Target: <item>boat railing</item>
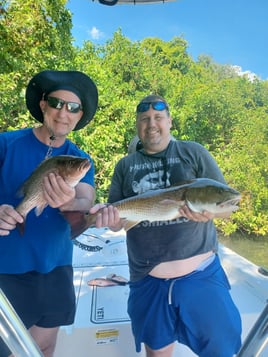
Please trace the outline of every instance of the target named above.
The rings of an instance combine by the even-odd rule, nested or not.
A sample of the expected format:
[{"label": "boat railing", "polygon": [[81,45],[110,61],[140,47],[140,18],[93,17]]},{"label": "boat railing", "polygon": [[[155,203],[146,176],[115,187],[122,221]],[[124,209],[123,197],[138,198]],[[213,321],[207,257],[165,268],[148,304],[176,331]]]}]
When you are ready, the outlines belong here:
[{"label": "boat railing", "polygon": [[235,357],[259,357],[262,352],[266,346],[268,342],[268,302],[267,304],[250,331],[243,344],[239,352]]},{"label": "boat railing", "polygon": [[0,290],[0,335],[5,343],[11,351],[14,356],[33,357],[42,357],[43,355],[35,342],[17,314],[9,301],[1,289]]}]

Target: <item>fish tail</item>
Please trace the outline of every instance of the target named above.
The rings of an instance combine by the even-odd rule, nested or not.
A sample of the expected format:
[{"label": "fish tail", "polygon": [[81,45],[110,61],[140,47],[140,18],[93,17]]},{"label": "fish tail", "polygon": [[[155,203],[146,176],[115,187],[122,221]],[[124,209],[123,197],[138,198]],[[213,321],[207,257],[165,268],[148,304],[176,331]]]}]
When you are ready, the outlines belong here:
[{"label": "fish tail", "polygon": [[61,212],[63,216],[70,225],[71,229],[71,239],[73,239],[77,237],[84,232],[87,228],[92,227],[95,225],[96,221],[96,215],[94,214],[91,215],[88,211],[63,211]]}]

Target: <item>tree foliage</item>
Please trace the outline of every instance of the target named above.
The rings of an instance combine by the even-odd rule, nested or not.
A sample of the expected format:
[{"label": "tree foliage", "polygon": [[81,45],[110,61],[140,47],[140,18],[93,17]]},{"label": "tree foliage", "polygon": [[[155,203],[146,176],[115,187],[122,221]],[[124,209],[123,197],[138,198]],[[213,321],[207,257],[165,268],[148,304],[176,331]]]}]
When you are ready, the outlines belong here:
[{"label": "tree foliage", "polygon": [[[1,123],[0,129],[19,127],[28,125],[29,117],[26,113],[24,101],[24,92],[26,84],[33,74],[41,70],[49,68],[53,69],[69,67],[69,63],[71,63],[74,51],[72,43],[71,30],[72,25],[70,12],[65,8],[66,0],[12,0],[8,1],[4,0],[0,0],[0,40],[1,47],[0,56],[0,93],[1,97],[0,110]],[[23,116],[23,122],[20,121]]]},{"label": "tree foliage", "polygon": [[26,111],[24,99],[25,86],[33,74],[44,69],[70,69],[84,71],[96,82],[99,92],[99,106],[95,117],[87,127],[69,135],[73,140],[93,157],[96,168],[96,184],[98,201],[106,201],[111,178],[116,162],[127,153],[128,144],[135,134],[135,106],[143,96],[154,93],[164,96],[170,104],[173,121],[172,133],[175,137],[199,142],[208,148],[219,164],[229,184],[239,190],[242,194],[241,208],[227,221],[218,220],[217,225],[226,235],[236,230],[267,236],[268,232],[268,192],[267,185],[268,177],[267,168],[268,146],[268,82],[257,79],[253,80],[238,75],[233,67],[216,63],[208,56],[201,56],[195,62],[187,52],[187,42],[182,38],[176,37],[169,41],[164,41],[157,38],[147,38],[141,41],[132,41],[125,36],[120,29],[103,45],[95,45],[87,40],[80,49],[74,46],[71,34],[72,21],[70,12],[65,8],[66,0],[28,0],[6,1],[0,0],[0,42],[1,46],[0,59],[0,130],[10,130],[35,124]]}]

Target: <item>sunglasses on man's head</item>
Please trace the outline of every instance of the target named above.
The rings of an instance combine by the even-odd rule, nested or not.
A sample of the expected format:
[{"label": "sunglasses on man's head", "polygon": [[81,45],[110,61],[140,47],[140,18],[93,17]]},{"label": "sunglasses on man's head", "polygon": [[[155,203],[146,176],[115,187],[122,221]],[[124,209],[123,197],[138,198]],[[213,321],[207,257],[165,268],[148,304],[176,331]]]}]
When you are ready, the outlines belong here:
[{"label": "sunglasses on man's head", "polygon": [[149,110],[149,109],[151,105],[153,109],[158,111],[162,111],[166,109],[167,110],[169,109],[167,104],[165,102],[161,101],[155,101],[153,102],[142,102],[138,104],[137,109],[137,113],[140,113],[145,112]]},{"label": "sunglasses on man's head", "polygon": [[82,111],[82,105],[78,103],[74,102],[65,101],[56,97],[48,96],[47,99],[48,105],[52,108],[58,109],[61,110],[66,103],[66,108],[68,112],[73,113],[78,113],[81,109]]}]

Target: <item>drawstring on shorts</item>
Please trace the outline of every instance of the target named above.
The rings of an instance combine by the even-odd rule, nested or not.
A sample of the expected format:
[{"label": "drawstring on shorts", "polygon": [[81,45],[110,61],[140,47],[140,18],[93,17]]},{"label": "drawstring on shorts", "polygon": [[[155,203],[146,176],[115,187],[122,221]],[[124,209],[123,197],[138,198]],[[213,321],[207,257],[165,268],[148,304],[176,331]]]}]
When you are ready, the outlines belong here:
[{"label": "drawstring on shorts", "polygon": [[216,254],[214,253],[205,260],[192,272],[183,276],[175,278],[169,279],[165,279],[166,281],[171,280],[172,280],[169,287],[168,294],[168,305],[171,305],[172,303],[172,293],[174,285],[178,280],[188,277],[198,272],[198,271],[202,271],[204,270],[214,261]]}]

